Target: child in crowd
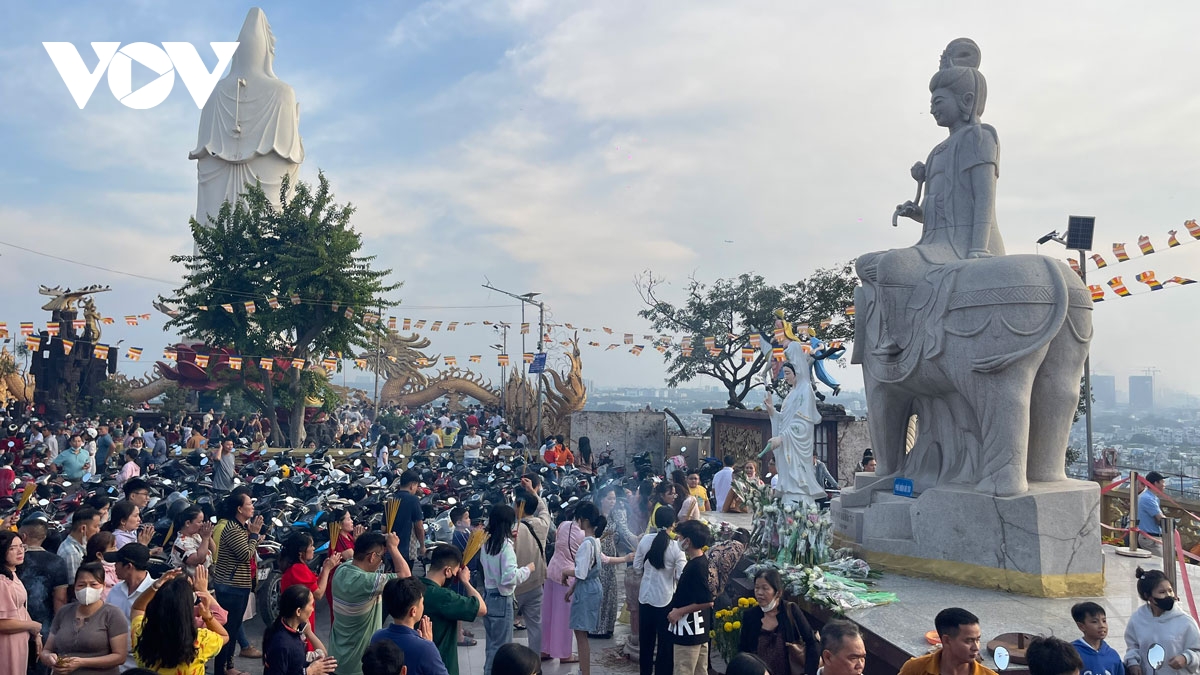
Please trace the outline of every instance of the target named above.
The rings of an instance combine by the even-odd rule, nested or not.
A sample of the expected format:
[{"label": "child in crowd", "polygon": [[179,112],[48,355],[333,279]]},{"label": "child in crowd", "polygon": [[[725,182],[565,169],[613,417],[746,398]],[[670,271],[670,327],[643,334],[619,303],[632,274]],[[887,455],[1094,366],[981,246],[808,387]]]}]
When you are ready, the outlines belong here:
[{"label": "child in crowd", "polygon": [[[1054,637],[1036,637],[1030,643],[1026,651],[1026,658],[1030,675],[1080,675],[1083,665],[1080,656],[1072,646],[1064,641]],[[1099,675],[1098,671],[1092,675]]]},{"label": "child in crowd", "polygon": [[671,605],[673,609],[668,614],[668,622],[674,638],[674,665],[673,672],[677,675],[706,675],[708,663],[709,633],[713,626],[712,617],[713,596],[708,584],[708,561],[703,552],[710,538],[710,531],[706,523],[699,520],[690,520],[675,526],[676,539],[687,560],[677,585]]},{"label": "child in crowd", "polygon": [[1078,652],[1083,664],[1083,670],[1094,675],[1124,675],[1125,670],[1121,655],[1104,641],[1108,633],[1108,629],[1105,609],[1099,604],[1090,601],[1076,604],[1071,609],[1072,616],[1082,634],[1081,638],[1075,640],[1072,644]]}]

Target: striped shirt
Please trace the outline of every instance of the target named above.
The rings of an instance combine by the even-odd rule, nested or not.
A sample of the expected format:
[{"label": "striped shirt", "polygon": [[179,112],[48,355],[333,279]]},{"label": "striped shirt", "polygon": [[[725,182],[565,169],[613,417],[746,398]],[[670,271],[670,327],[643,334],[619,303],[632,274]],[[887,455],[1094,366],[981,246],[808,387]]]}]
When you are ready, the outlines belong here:
[{"label": "striped shirt", "polygon": [[252,577],[251,558],[254,553],[250,543],[247,526],[235,520],[225,521],[225,526],[221,531],[219,538],[219,552],[210,570],[213,583],[230,585],[234,587],[252,589],[254,581]]}]

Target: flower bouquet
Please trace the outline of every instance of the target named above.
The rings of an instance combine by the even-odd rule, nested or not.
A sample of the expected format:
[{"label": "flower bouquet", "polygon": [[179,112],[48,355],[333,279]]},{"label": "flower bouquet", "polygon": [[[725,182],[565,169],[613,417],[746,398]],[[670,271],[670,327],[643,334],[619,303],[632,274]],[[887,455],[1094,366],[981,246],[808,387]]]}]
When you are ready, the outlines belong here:
[{"label": "flower bouquet", "polygon": [[741,618],[744,610],[757,604],[753,597],[738,599],[737,604],[731,608],[718,610],[714,614],[714,627],[709,633],[709,637],[727,664],[738,653],[741,625]]}]

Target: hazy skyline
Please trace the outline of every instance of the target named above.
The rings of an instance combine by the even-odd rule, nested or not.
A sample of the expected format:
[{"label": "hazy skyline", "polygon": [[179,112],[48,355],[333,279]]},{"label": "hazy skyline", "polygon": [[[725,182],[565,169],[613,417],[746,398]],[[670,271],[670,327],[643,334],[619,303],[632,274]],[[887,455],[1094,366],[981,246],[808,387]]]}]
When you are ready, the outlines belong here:
[{"label": "hazy skyline", "polygon": [[[1008,253],[1036,252],[1037,237],[1065,226],[1068,214],[1097,216],[1096,246],[1111,266],[1088,275],[1092,284],[1120,274],[1136,297],[1108,299],[1095,307],[1092,372],[1115,375],[1120,390],[1127,376],[1158,367],[1159,390],[1195,391],[1199,284],[1149,294],[1136,273],[1200,278],[1200,243],[1166,251],[1168,229],[1190,244],[1183,221],[1199,216],[1200,139],[1188,131],[1200,115],[1200,47],[1193,34],[1200,6],[1179,2],[1137,8],[1121,3],[976,3],[876,3],[870,7],[787,2],[584,2],[446,0],[420,3],[332,5],[261,3],[276,35],[275,73],[296,90],[306,155],[302,180],[325,171],[340,202],[351,201],[367,251],[405,283],[394,316],[450,321],[521,320],[512,300],[479,287],[486,280],[514,292],[541,291],[554,322],[648,333],[632,278],[646,268],[674,282],[664,294],[678,300],[690,274],[704,281],[755,271],[776,285],[872,251],[914,244],[921,226],[909,221],[890,227],[892,209],[915,192],[907,170],[946,135],[930,118],[927,85],[947,42],[969,36],[980,44],[989,97],[983,120],[996,127],[1002,145],[997,213]],[[182,269],[167,258],[192,250],[186,221],[195,209],[196,167],[186,156],[195,144],[199,111],[179,80],[165,103],[151,110],[129,110],[114,100],[103,80],[85,109],[78,109],[40,43],[70,40],[93,68],[90,41],[192,41],[209,68],[215,63],[208,41],[234,41],[250,3],[62,3],[8,2],[3,7],[0,133],[8,153],[0,171],[0,241],[156,279],[177,280]],[[96,303],[119,323],[106,329],[105,342],[144,348],[143,361],[122,370],[142,372],[171,341],[158,314],[137,328],[120,325],[122,315],[153,312],[149,301],[171,285],[61,263],[0,244],[7,285],[0,312],[14,336],[20,321],[46,322],[37,286],[111,284]],[[663,358],[649,348],[640,356],[601,348],[584,350],[584,376],[600,385],[662,386]],[[479,369],[497,380],[492,331],[479,326],[432,334],[434,353],[485,356]],[[1110,243],[1125,242],[1133,256],[1144,233],[1159,253],[1114,267]],[[847,387],[861,387],[857,366],[834,371]],[[508,351],[517,363],[520,336],[511,331]],[[1063,259],[1062,247],[1049,243],[1039,251]]]}]

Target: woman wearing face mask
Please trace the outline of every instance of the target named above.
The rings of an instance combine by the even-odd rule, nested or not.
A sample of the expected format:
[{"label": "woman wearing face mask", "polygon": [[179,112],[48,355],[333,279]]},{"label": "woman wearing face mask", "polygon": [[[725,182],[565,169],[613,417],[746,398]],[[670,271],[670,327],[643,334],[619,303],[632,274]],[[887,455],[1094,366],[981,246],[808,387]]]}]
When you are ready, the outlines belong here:
[{"label": "woman wearing face mask", "polygon": [[[756,655],[766,663],[769,670],[773,675],[816,675],[819,666],[820,652],[815,635],[803,612],[797,605],[783,600],[783,586],[780,574],[774,568],[758,571],[755,577],[753,592],[758,605],[746,610],[742,616],[742,627],[739,643],[739,651]],[[791,672],[786,643],[802,643],[805,648],[805,673]]]},{"label": "woman wearing face mask", "polygon": [[[169,571],[151,585],[134,603],[131,610],[134,655],[138,665],[165,675],[204,675],[206,665],[230,639],[225,629],[214,617],[211,611],[214,601],[207,589],[207,572],[200,567],[195,577],[196,587],[177,569]],[[205,626],[196,628],[193,617],[197,602]]]},{"label": "woman wearing face mask", "polygon": [[15,574],[16,568],[25,561],[25,544],[15,532],[1,531],[0,536],[0,553],[3,557],[0,567],[0,611],[4,618],[0,619],[0,668],[6,673],[24,673],[28,666],[29,651],[32,642],[36,650],[41,648],[41,624],[32,620],[28,612],[26,589]]},{"label": "woman wearing face mask", "polygon": [[1140,675],[1156,670],[1149,665],[1148,652],[1153,645],[1160,645],[1165,651],[1165,661],[1156,671],[1160,673],[1167,669],[1192,673],[1200,672],[1200,632],[1195,621],[1179,606],[1173,589],[1163,572],[1156,570],[1146,571],[1139,567],[1136,571],[1138,596],[1146,603],[1134,611],[1125,628],[1124,636],[1127,648],[1124,658],[1127,674]]},{"label": "woman wearing face mask", "polygon": [[121,581],[116,577],[115,563],[107,562],[104,558],[106,553],[115,552],[117,549],[114,535],[110,532],[102,531],[88,538],[84,562],[95,562],[101,565],[105,573],[104,580],[104,587],[102,593],[102,600],[106,600],[111,589]]},{"label": "woman wearing face mask", "polygon": [[97,562],[84,562],[76,573],[74,589],[75,601],[65,606],[55,615],[50,634],[41,652],[40,662],[53,669],[57,675],[81,671],[91,675],[117,675],[127,656],[129,648],[129,624],[123,613],[118,609],[105,603],[101,597],[104,587],[105,571]]}]

